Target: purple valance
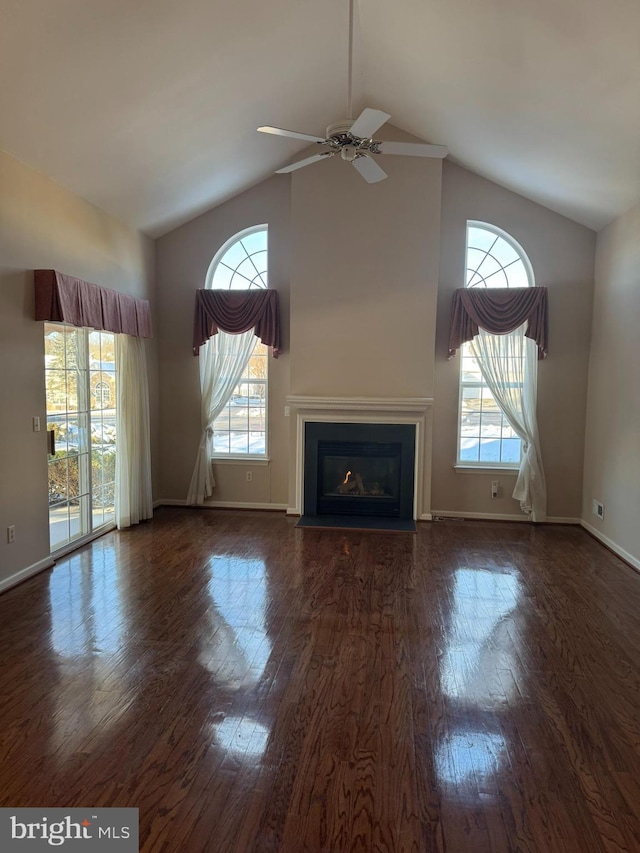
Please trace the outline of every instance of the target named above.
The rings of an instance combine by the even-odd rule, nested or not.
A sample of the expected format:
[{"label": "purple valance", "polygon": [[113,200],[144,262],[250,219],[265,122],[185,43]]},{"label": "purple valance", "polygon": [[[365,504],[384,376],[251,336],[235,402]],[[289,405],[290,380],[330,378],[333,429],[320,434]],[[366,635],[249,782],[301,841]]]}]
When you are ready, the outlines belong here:
[{"label": "purple valance", "polygon": [[238,334],[254,329],[254,333],[266,345],[272,347],[273,356],[277,358],[281,351],[280,322],[278,294],[274,289],[232,290],[200,289],[196,291],[193,344],[194,355],[198,355],[200,346],[221,330],[231,334]]},{"label": "purple valance", "polygon": [[507,334],[527,322],[525,336],[534,340],[538,348],[538,359],[546,358],[548,343],[548,322],[547,287],[520,288],[459,288],[454,293],[450,328],[449,351],[449,359],[454,356],[462,343],[472,340],[478,333],[479,327],[492,334]]},{"label": "purple valance", "polygon": [[152,337],[152,328],[149,301],[111,290],[52,270],[34,270],[35,294],[35,320],[60,322],[79,327],[86,327],[139,337]]}]

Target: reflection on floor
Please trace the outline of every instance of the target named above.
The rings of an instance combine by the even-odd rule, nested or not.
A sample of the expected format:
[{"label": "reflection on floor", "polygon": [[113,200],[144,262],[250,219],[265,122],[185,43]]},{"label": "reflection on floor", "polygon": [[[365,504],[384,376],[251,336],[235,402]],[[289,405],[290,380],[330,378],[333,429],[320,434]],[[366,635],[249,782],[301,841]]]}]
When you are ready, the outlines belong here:
[{"label": "reflection on floor", "polygon": [[640,679],[640,577],[577,528],[467,522],[419,524],[417,534],[301,529],[282,514],[161,508],[153,522],[107,535],[0,597],[2,704],[0,708],[0,806],[134,806],[140,809],[141,850],[147,853],[188,853],[432,851],[532,851],[543,853],[640,849]]}]

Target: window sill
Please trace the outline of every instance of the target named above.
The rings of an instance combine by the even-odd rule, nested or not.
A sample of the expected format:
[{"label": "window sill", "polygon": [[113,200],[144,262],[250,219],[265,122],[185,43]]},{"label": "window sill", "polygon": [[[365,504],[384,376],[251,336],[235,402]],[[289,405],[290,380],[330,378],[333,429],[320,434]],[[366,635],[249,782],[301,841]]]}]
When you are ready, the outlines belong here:
[{"label": "window sill", "polygon": [[261,456],[249,456],[229,455],[227,456],[212,456],[211,461],[217,464],[219,463],[226,464],[249,464],[255,466],[268,465],[270,461],[269,457]]},{"label": "window sill", "polygon": [[520,467],[506,466],[468,466],[457,464],[453,466],[456,472],[460,474],[496,474],[517,475]]}]

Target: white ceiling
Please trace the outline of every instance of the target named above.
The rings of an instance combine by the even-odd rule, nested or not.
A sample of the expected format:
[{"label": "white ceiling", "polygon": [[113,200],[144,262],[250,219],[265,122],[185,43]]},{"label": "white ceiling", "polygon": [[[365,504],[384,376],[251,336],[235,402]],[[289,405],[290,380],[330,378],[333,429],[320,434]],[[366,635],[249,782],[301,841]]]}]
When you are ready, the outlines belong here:
[{"label": "white ceiling", "polygon": [[[254,128],[266,123],[322,135],[326,125],[344,118],[346,110],[348,0],[59,0],[0,0],[0,148],[132,225],[157,236],[266,177],[304,148],[305,143],[257,134]],[[365,105],[388,111],[395,125],[429,142],[447,144],[452,160],[595,229],[640,201],[640,2],[627,0],[356,0],[355,112]]]}]

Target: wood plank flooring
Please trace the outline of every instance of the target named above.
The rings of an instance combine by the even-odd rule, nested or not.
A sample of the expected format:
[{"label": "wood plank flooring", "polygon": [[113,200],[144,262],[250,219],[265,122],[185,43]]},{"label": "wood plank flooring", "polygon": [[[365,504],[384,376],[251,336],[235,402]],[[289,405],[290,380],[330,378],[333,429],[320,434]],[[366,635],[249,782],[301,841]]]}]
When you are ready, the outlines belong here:
[{"label": "wood plank flooring", "polygon": [[141,850],[145,853],[294,853],[398,851],[581,853],[640,851],[640,576],[578,528],[454,521],[419,525],[418,534],[302,530],[281,514],[165,508],[140,528],[105,536],[0,597],[0,806],[132,806],[140,808]]}]

